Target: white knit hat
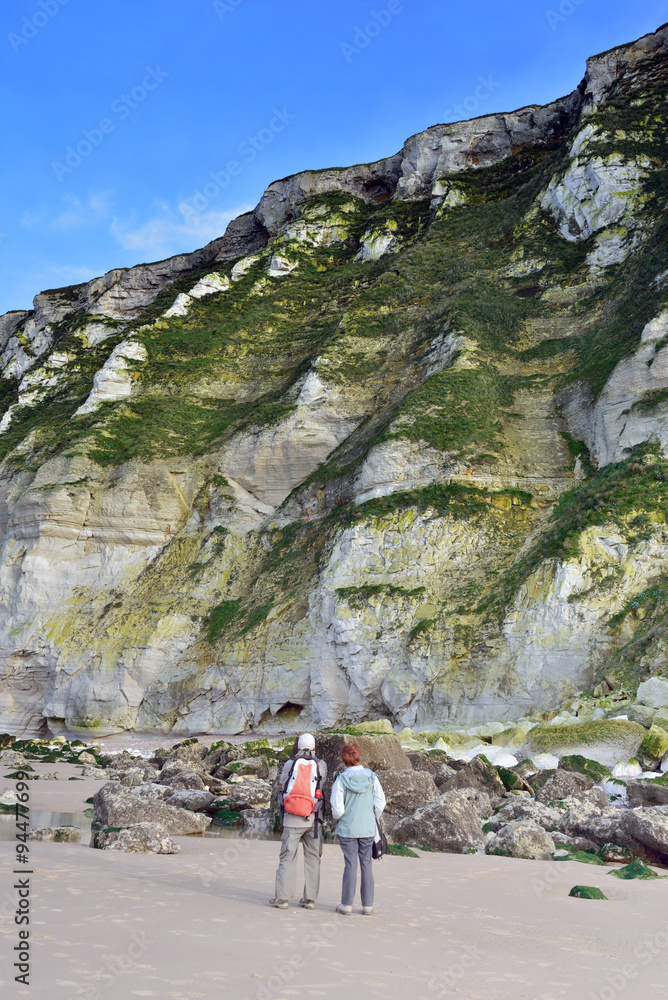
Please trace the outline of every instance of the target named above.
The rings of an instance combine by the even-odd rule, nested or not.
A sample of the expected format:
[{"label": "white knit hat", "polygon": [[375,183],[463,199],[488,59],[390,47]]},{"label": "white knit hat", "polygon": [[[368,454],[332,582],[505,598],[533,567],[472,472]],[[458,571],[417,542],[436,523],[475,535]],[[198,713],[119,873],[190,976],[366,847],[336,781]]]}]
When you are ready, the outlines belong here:
[{"label": "white knit hat", "polygon": [[315,739],[313,735],[309,733],[303,733],[298,740],[298,750],[315,750]]}]

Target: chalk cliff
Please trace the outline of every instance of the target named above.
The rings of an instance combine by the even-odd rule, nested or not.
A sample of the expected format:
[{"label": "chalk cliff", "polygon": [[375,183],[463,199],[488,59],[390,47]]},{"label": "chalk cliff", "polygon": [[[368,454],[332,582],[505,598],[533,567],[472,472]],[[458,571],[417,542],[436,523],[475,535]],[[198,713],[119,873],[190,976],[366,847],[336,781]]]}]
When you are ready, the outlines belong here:
[{"label": "chalk cliff", "polygon": [[255,211],[232,222],[223,236],[197,252],[113,272],[85,284],[39,293],[32,309],[0,316],[0,730],[107,732],[130,728],[179,733],[280,729],[383,717],[414,727],[505,719],[556,706],[613,670],[638,678],[666,667],[664,602],[668,594],[668,159],[667,154],[668,26],[588,61],[585,79],[572,94],[551,104],[430,128],[378,163],[302,173],[270,184]]}]

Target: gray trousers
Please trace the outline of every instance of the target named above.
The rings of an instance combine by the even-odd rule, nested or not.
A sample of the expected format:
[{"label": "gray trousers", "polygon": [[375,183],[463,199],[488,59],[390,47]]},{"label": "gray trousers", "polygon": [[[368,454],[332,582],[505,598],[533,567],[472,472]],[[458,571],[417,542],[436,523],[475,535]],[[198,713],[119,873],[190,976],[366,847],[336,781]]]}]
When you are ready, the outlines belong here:
[{"label": "gray trousers", "polygon": [[345,865],[343,874],[341,903],[345,906],[351,906],[354,900],[357,876],[357,861],[359,856],[361,876],[361,898],[363,907],[372,907],[374,902],[374,879],[372,867],[372,853],[373,837],[359,838],[353,838],[339,837],[339,843],[343,852]]},{"label": "gray trousers", "polygon": [[304,898],[315,901],[318,895],[320,882],[320,863],[323,846],[322,833],[315,839],[312,826],[306,830],[295,828],[284,827],[279,858],[279,866],[276,873],[275,888],[275,898],[287,900],[295,896],[297,876],[298,850],[301,842],[303,848],[305,877]]}]

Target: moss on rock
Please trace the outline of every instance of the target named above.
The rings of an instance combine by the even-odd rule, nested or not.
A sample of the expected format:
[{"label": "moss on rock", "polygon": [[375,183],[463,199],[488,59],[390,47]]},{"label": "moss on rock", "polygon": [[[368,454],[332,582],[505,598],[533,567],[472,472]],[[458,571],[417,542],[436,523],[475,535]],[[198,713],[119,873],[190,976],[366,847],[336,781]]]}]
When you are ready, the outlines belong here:
[{"label": "moss on rock", "polygon": [[577,885],[572,888],[569,893],[569,897],[574,897],[578,898],[604,900],[608,899],[598,887]]},{"label": "moss on rock", "polygon": [[668,751],[668,732],[653,724],[643,739],[637,752],[637,756],[642,766],[648,769],[652,769],[657,766]]},{"label": "moss on rock", "polygon": [[635,879],[652,879],[666,876],[660,876],[639,859],[637,857],[627,865],[619,869],[613,870],[609,874],[617,878],[626,880]]},{"label": "moss on rock", "polygon": [[562,757],[559,765],[561,769],[582,774],[591,779],[596,783],[612,778],[611,770],[596,761],[588,759],[580,755],[575,754]]},{"label": "moss on rock", "polygon": [[646,734],[646,730],[637,723],[621,719],[615,720],[604,720],[568,726],[537,725],[531,730],[523,750],[530,756],[540,753],[550,753],[560,758],[579,754],[609,768],[621,760],[626,760],[636,755],[639,747]]}]

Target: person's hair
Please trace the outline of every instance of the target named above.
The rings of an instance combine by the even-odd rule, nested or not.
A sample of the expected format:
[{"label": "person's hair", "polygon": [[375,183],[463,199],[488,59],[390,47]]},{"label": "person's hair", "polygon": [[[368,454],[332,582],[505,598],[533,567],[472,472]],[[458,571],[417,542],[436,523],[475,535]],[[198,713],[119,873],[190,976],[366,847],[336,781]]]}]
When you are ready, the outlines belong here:
[{"label": "person's hair", "polygon": [[341,757],[344,763],[348,766],[355,766],[360,764],[361,758],[361,752],[357,743],[353,741],[349,741],[344,744],[341,750]]}]

